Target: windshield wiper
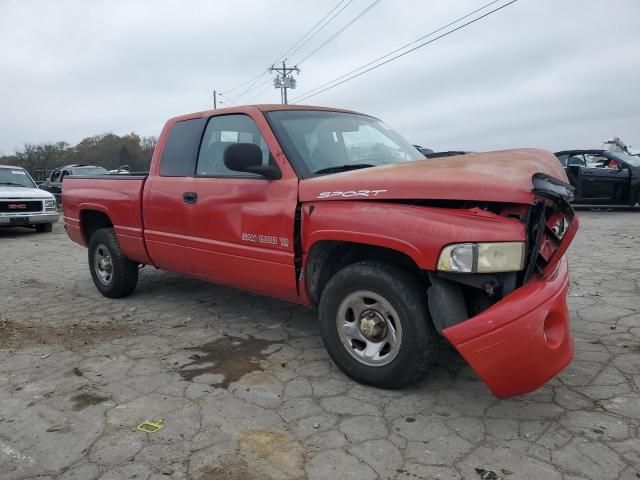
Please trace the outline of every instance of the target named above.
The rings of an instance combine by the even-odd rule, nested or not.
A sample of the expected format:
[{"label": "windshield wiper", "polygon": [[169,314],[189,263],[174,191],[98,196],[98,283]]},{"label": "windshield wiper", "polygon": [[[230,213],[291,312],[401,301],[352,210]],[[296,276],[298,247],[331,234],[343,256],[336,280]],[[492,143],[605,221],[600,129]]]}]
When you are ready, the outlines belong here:
[{"label": "windshield wiper", "polygon": [[318,174],[326,174],[335,173],[352,170],[373,167],[376,165],[370,164],[362,164],[348,164],[336,166],[329,167],[318,170],[313,173]]},{"label": "windshield wiper", "polygon": [[15,186],[28,188],[30,187],[25,186],[25,185],[13,182],[0,182],[0,185],[4,185]]}]

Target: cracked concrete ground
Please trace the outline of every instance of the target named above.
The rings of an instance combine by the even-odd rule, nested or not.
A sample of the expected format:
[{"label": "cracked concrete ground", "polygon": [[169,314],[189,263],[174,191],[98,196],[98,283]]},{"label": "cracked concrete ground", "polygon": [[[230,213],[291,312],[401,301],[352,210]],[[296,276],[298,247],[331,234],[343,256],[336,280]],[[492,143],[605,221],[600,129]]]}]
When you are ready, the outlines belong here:
[{"label": "cracked concrete ground", "polygon": [[[147,268],[143,270],[138,289],[129,299],[109,300],[99,295],[91,282],[84,249],[71,243],[59,224],[50,235],[17,230],[0,230],[0,476],[4,480],[228,479],[368,479],[421,480],[430,479],[633,480],[640,478],[640,253],[640,212],[636,211],[580,212],[582,227],[569,253],[572,276],[570,303],[576,358],[561,375],[533,394],[509,400],[497,400],[463,362],[443,349],[438,365],[414,387],[401,391],[385,391],[358,385],[337,371],[321,345],[313,310]],[[135,430],[144,420],[163,421],[161,431],[147,434]]]}]

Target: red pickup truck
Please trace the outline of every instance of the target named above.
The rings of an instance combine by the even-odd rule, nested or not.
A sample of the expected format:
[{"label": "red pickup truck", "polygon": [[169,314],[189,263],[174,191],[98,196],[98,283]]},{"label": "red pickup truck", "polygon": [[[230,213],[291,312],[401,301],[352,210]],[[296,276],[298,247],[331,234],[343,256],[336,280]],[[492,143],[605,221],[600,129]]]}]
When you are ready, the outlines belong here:
[{"label": "red pickup truck", "polygon": [[318,308],[323,342],[335,363],[352,379],[379,387],[394,388],[409,384],[430,367],[441,334],[453,345],[499,398],[527,393],[541,386],[569,363],[573,354],[566,301],[569,277],[565,252],[576,232],[579,222],[568,202],[573,194],[562,167],[552,153],[532,149],[512,150],[428,160],[396,132],[376,118],[348,111],[304,106],[263,105],[195,113],[168,120],[162,132],[147,176],[129,175],[68,178],[63,193],[65,227],[72,240],[87,247],[91,275],[98,290],[107,297],[125,297],[135,289],[140,264],[152,266]]}]

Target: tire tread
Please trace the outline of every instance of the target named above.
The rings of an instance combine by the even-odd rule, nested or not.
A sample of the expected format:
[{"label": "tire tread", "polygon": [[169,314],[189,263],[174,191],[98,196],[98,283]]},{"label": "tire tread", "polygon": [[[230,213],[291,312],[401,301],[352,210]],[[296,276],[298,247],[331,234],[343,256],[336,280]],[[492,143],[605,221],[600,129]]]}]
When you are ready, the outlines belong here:
[{"label": "tire tread", "polygon": [[[111,298],[119,298],[128,296],[135,290],[138,280],[138,264],[132,261],[125,255],[120,246],[113,228],[103,228],[95,231],[91,237],[89,244],[88,260],[92,277],[97,289],[105,296]],[[112,263],[115,267],[113,273],[114,277],[111,285],[107,286],[102,285],[95,275],[93,264],[93,256],[94,250],[100,243],[104,244],[110,251]]]},{"label": "tire tread", "polygon": [[[439,339],[429,316],[426,298],[426,285],[423,292],[420,288],[420,282],[411,272],[396,265],[378,261],[362,261],[348,266],[339,271],[330,279],[322,293],[320,301],[320,309],[321,332],[324,344],[333,360],[345,374],[358,381],[382,388],[394,389],[403,387],[414,382],[424,374],[435,359]],[[350,357],[341,344],[335,345],[333,340],[327,338],[330,328],[335,328],[335,312],[327,311],[331,304],[337,304],[341,289],[348,289],[355,281],[380,285],[381,280],[392,296],[397,296],[410,317],[403,322],[403,333],[412,337],[413,352],[410,358],[399,359],[397,356],[390,365],[401,362],[393,368],[361,366],[352,360],[353,364],[341,365],[343,359]],[[363,369],[375,369],[379,372],[379,378],[375,378],[376,370],[370,370],[371,375],[362,375]],[[342,353],[337,352],[336,349],[342,349]]]}]

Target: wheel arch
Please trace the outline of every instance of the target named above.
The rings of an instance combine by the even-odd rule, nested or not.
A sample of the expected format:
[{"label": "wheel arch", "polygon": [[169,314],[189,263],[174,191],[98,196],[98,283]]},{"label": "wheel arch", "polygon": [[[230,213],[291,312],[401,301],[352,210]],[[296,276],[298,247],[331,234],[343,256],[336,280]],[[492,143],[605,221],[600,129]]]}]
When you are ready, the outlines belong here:
[{"label": "wheel arch", "polygon": [[88,244],[93,234],[98,230],[102,228],[113,228],[113,223],[108,214],[101,210],[89,209],[85,209],[80,211],[80,223],[82,234],[86,243]]},{"label": "wheel arch", "polygon": [[323,290],[329,280],[336,272],[349,265],[366,260],[374,260],[396,265],[410,272],[417,277],[424,275],[415,259],[403,251],[374,244],[340,240],[319,240],[312,244],[306,257],[303,268],[307,291],[313,306],[317,307]]}]

